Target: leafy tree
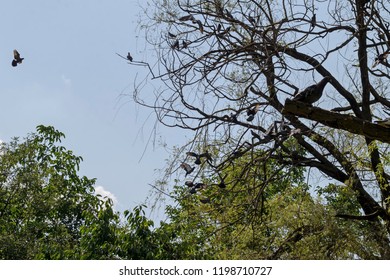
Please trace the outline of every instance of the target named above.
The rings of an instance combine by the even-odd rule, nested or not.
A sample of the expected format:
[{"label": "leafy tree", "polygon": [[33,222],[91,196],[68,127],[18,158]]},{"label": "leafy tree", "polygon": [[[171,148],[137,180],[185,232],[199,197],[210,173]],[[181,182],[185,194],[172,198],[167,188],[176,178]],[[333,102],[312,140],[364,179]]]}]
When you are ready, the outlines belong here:
[{"label": "leafy tree", "polygon": [[77,172],[82,158],[75,155],[61,146],[57,146],[55,142],[60,142],[65,135],[51,127],[37,126],[37,134],[31,134],[22,143],[16,138],[8,144],[2,144],[0,155],[0,230],[1,234],[0,251],[1,258],[10,259],[53,259],[72,258],[81,237],[80,228],[85,222],[85,213],[99,207],[99,200],[93,193],[95,180],[78,176]]},{"label": "leafy tree", "polygon": [[[191,154],[180,158],[187,163],[186,174],[192,181],[214,178],[214,184],[223,184],[231,194],[238,188],[255,193],[255,197],[264,197],[271,188],[282,188],[285,195],[292,196],[294,187],[277,183],[289,168],[303,167],[332,184],[318,190],[323,199],[322,206],[315,202],[313,195],[302,198],[308,205],[312,204],[335,218],[325,227],[334,229],[334,236],[349,236],[348,229],[356,230],[362,250],[352,250],[354,258],[390,258],[389,191],[388,148],[390,138],[388,121],[374,121],[388,118],[386,112],[390,107],[387,90],[389,83],[389,65],[386,59],[390,52],[390,12],[385,1],[303,1],[171,0],[153,0],[146,14],[151,16],[144,23],[148,42],[156,47],[158,60],[157,68],[150,67],[152,76],[161,80],[167,87],[156,88],[155,99],[144,98],[141,91],[136,90],[134,95],[137,103],[154,108],[160,122],[170,127],[177,127],[194,132],[193,137],[180,151],[201,154],[209,151],[214,161],[202,159],[201,164],[195,165]],[[242,217],[251,204],[252,211],[261,213],[261,205],[252,200],[246,208],[238,208],[237,217]],[[295,235],[301,240],[310,240],[312,229],[303,229]],[[181,165],[176,158],[167,170],[167,178]],[[333,222],[348,225],[342,235],[332,226]],[[300,90],[310,87],[303,95],[314,94],[310,97],[294,98]],[[238,167],[242,167],[238,176],[225,175]],[[150,65],[135,58],[130,64]],[[293,236],[284,236],[286,240],[298,242]],[[270,173],[265,171],[276,166],[281,166]],[[327,83],[317,84],[324,79]],[[342,258],[347,255],[335,254]],[[256,225],[256,216],[252,217]]]}]

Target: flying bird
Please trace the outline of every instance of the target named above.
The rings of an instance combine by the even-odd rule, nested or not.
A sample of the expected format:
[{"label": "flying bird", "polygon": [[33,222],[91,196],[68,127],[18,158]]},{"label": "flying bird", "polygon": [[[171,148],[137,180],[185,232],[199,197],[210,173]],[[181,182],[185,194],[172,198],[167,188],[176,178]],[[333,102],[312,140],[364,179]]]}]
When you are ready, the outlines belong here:
[{"label": "flying bird", "polygon": [[16,64],[21,64],[24,59],[25,58],[21,58],[19,52],[15,49],[13,52],[14,55],[14,59],[12,61],[12,66],[15,67],[18,65]]},{"label": "flying bird", "polygon": [[187,152],[187,155],[190,156],[195,157],[195,161],[194,163],[198,165],[202,164],[201,163],[201,158],[204,157],[205,157],[208,162],[212,162],[212,158],[209,152],[206,151],[205,153],[199,154],[192,152]]},{"label": "flying bird", "polygon": [[293,99],[293,101],[298,101],[306,103],[311,105],[312,104],[320,99],[322,95],[324,88],[326,85],[331,79],[331,77],[327,76],[326,76],[317,84],[312,85],[308,87],[304,90],[296,95]]},{"label": "flying bird", "polygon": [[185,176],[186,176],[192,173],[195,169],[195,167],[192,167],[188,164],[183,162],[183,163],[179,166],[185,170],[186,174]]}]

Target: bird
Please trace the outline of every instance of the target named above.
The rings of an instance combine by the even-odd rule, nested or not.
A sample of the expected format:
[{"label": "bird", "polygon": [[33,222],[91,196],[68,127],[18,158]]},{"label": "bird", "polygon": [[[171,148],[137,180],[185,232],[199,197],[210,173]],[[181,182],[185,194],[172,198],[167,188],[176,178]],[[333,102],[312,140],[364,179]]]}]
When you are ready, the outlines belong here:
[{"label": "bird", "polygon": [[199,30],[203,35],[204,29],[202,22],[199,20],[194,21],[197,23]]},{"label": "bird", "polygon": [[314,28],[316,24],[316,14],[314,13],[311,19],[311,27]]},{"label": "bird", "polygon": [[387,119],[376,121],[374,122],[377,123],[379,125],[384,126],[382,127],[390,128],[390,118],[387,118]]},{"label": "bird", "polygon": [[252,121],[254,118],[255,114],[259,111],[260,105],[258,104],[253,107],[247,109],[247,121]]},{"label": "bird", "polygon": [[253,107],[247,109],[247,113],[248,117],[250,115],[254,115],[259,111],[260,105],[258,104]]},{"label": "bird", "polygon": [[195,185],[194,184],[193,181],[187,181],[186,180],[185,185],[191,188]]},{"label": "bird", "polygon": [[195,167],[192,167],[188,164],[183,162],[180,166],[182,168],[186,171],[186,175],[184,176],[186,176],[192,173],[195,169]]},{"label": "bird", "polygon": [[14,59],[12,61],[12,66],[15,67],[18,65],[16,64],[21,64],[24,59],[25,58],[21,58],[19,52],[15,49],[13,52],[14,55]]},{"label": "bird", "polygon": [[205,157],[208,162],[212,162],[212,158],[209,152],[207,150],[205,153],[199,154],[192,152],[187,152],[187,155],[190,156],[195,157],[195,161],[194,163],[198,165],[202,164],[201,163],[201,158],[204,157]]},{"label": "bird", "polygon": [[331,79],[331,77],[327,76],[326,76],[318,83],[310,86],[296,95],[293,99],[293,101],[298,101],[306,103],[311,105],[312,104],[320,99],[322,95],[324,88],[326,85]]},{"label": "bird", "polygon": [[126,58],[131,62],[133,61],[133,57],[131,55],[129,51]]},{"label": "bird", "polygon": [[194,186],[195,189],[204,189],[206,186],[206,184],[202,183],[196,183]]},{"label": "bird", "polygon": [[249,115],[246,120],[250,122],[251,120],[252,122],[255,116],[253,115]]},{"label": "bird", "polygon": [[176,40],[174,44],[171,46],[173,50],[174,49],[180,49],[180,44],[179,40]]},{"label": "bird", "polygon": [[178,36],[170,32],[168,32],[168,36],[171,38],[175,38]]},{"label": "bird", "polygon": [[375,60],[373,66],[372,64],[372,68],[374,68],[380,63],[384,62],[384,59],[385,61],[390,53],[390,50],[387,51],[377,56]]},{"label": "bird", "polygon": [[193,15],[187,15],[182,17],[181,18],[180,16],[179,21],[191,21],[195,22],[194,21],[196,22],[196,20]]}]

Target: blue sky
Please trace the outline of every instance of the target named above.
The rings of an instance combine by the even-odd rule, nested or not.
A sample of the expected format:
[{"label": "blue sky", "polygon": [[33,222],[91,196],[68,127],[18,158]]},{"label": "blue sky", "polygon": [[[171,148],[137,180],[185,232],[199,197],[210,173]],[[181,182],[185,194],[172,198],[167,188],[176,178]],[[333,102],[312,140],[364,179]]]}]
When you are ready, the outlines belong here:
[{"label": "blue sky", "polygon": [[[66,134],[64,146],[83,158],[80,174],[96,179],[101,190],[111,193],[118,199],[117,209],[122,210],[130,208],[145,201],[151,189],[148,184],[153,182],[157,177],[156,169],[163,167],[168,154],[164,149],[147,143],[154,124],[155,118],[150,110],[136,105],[130,97],[137,74],[139,79],[147,74],[143,68],[129,65],[115,54],[116,52],[126,55],[129,50],[135,58],[142,60],[149,55],[142,37],[138,37],[137,24],[141,9],[137,0],[98,1],[88,0],[2,0],[0,6],[0,92],[1,96],[0,111],[0,140],[8,141],[15,136],[24,137],[30,132],[34,132],[37,125],[51,125]],[[173,132],[159,125],[157,139],[174,146],[177,139],[170,138]],[[22,64],[14,68],[11,64],[14,49],[18,50],[25,59]]]}]

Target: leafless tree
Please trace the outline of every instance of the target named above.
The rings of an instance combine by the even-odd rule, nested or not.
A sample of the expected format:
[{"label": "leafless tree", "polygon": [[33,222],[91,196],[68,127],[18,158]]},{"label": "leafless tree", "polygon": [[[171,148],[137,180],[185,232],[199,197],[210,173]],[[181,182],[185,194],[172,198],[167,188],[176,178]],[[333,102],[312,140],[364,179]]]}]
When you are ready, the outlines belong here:
[{"label": "leafless tree", "polygon": [[[210,165],[200,165],[217,174],[235,163],[236,159],[245,155],[251,155],[248,166],[265,164],[268,159],[276,160],[282,165],[314,168],[327,178],[349,186],[356,194],[356,199],[361,208],[361,215],[357,216],[350,213],[338,213],[339,218],[358,220],[370,220],[378,230],[378,237],[384,245],[382,257],[390,258],[390,208],[389,163],[390,124],[374,121],[389,118],[390,103],[388,99],[390,82],[390,65],[387,60],[390,49],[390,8],[387,0],[344,0],[340,1],[292,0],[273,1],[269,0],[154,0],[155,11],[146,27],[148,40],[158,52],[158,67],[153,68],[153,78],[163,81],[166,87],[156,92],[154,103],[145,103],[140,92],[134,94],[136,102],[154,108],[160,122],[169,127],[179,127],[193,132],[193,138],[186,152],[203,153],[207,150],[216,156]],[[326,76],[327,82],[319,89],[313,88],[317,98],[294,98],[300,91],[317,84]],[[293,138],[305,153],[300,153],[285,142]],[[235,182],[224,182],[227,188]],[[215,153],[217,147],[225,147]]]}]

